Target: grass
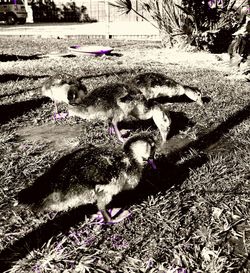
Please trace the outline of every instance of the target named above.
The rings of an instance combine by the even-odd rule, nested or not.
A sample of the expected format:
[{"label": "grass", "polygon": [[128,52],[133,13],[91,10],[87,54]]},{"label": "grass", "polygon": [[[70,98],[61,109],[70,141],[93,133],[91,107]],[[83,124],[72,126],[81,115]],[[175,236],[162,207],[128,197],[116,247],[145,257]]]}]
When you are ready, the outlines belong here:
[{"label": "grass", "polygon": [[[0,191],[0,271],[17,272],[61,272],[158,273],[201,272],[218,273],[222,272],[245,273],[250,271],[250,200],[249,196],[250,160],[250,106],[248,83],[238,78],[234,71],[228,65],[228,58],[226,54],[214,55],[203,53],[195,53],[175,52],[160,48],[157,43],[150,42],[102,41],[17,38],[0,38],[0,72],[0,99],[1,128],[0,149],[1,154],[0,167],[1,184]],[[101,226],[95,223],[92,215],[95,211],[91,206],[66,213],[52,213],[39,216],[17,205],[15,197],[18,192],[32,183],[50,167],[56,160],[76,147],[89,142],[95,144],[120,145],[115,138],[107,134],[107,127],[102,122],[88,122],[74,118],[56,121],[52,119],[53,103],[47,100],[43,100],[39,94],[39,88],[48,76],[57,72],[67,72],[81,78],[89,90],[108,82],[123,81],[142,71],[159,71],[168,75],[181,83],[199,87],[206,101],[204,108],[192,103],[176,103],[164,105],[170,112],[173,120],[171,136],[166,145],[157,149],[157,171],[147,177],[134,193],[113,199],[113,205],[122,203],[132,213],[131,217],[118,224],[110,226]],[[65,52],[67,47],[73,44],[84,44],[88,42],[113,46],[117,55],[98,58],[84,56],[65,58],[39,58],[39,54],[46,54],[52,51]],[[151,130],[160,139],[158,132],[153,126],[142,130]],[[62,111],[66,110],[65,106],[60,106]]]}]

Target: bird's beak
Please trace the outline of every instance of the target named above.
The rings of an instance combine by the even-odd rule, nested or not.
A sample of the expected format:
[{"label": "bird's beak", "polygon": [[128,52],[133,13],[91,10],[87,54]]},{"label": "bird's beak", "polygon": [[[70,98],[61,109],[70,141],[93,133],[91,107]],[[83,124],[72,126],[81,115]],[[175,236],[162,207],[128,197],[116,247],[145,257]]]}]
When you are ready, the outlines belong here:
[{"label": "bird's beak", "polygon": [[203,106],[204,105],[202,99],[199,99],[196,103],[201,106]]}]

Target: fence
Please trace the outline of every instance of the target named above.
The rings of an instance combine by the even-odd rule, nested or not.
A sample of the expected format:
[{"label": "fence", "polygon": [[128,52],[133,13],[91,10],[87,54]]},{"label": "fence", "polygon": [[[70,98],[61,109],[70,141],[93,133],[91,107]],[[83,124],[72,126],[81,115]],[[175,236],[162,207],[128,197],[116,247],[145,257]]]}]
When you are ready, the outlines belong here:
[{"label": "fence", "polygon": [[[139,16],[134,13],[135,12],[131,12],[128,14],[121,14],[121,10],[120,12],[119,9],[108,4],[108,0],[104,1],[105,0],[82,0],[81,2],[86,8],[87,6],[87,12],[90,17],[97,20],[99,22],[107,21],[110,22],[118,22],[116,21],[123,22],[123,21],[138,22],[143,21],[143,19]],[[141,14],[147,18],[147,14],[142,8],[140,4],[140,0],[132,0],[133,7]]]},{"label": "fence", "polygon": [[[133,12],[131,12],[128,14],[122,14],[119,9],[109,4],[110,0],[24,0],[27,4],[31,5],[34,13],[34,9],[36,9],[36,12],[40,14],[40,13],[46,17],[51,17],[49,13],[55,14],[52,17],[58,17],[58,14],[63,11],[68,10],[72,11],[80,10],[83,5],[87,8],[86,13],[90,18],[98,21],[99,22],[127,22],[125,21],[134,22],[140,22],[144,20]],[[141,0],[131,0],[134,9],[147,18],[150,18],[140,4]],[[54,18],[46,18],[49,20],[54,20]],[[113,4],[117,0],[112,0]],[[60,8],[62,10],[59,12]],[[75,7],[74,10],[72,7]]]}]

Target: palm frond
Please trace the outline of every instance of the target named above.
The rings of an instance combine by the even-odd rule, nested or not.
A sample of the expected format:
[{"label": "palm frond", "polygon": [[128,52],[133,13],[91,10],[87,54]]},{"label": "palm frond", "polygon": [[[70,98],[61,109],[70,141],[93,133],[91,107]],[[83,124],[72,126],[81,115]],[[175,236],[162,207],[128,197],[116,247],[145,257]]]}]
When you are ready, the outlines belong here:
[{"label": "palm frond", "polygon": [[147,11],[148,12],[152,11],[151,10],[151,6],[147,3],[144,3],[143,5],[143,9],[144,7]]},{"label": "palm frond", "polygon": [[127,14],[132,10],[133,6],[132,8],[132,4],[131,0],[117,0],[115,3],[111,2],[109,2],[109,6],[110,5],[119,9],[125,13]]},{"label": "palm frond", "polygon": [[186,10],[186,8],[181,6],[177,4],[175,4],[175,6],[182,10],[185,14],[190,15],[191,15],[190,10],[189,12],[187,8]]}]

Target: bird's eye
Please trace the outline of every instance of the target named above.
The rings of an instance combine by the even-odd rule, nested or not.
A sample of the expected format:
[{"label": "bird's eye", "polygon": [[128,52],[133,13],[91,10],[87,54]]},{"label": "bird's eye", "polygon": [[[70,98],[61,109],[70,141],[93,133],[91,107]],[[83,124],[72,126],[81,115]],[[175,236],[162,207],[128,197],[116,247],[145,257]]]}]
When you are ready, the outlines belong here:
[{"label": "bird's eye", "polygon": [[68,94],[68,99],[71,100],[75,100],[76,98],[76,94],[74,92],[70,91]]},{"label": "bird's eye", "polygon": [[143,162],[148,162],[148,158],[142,157]]}]

